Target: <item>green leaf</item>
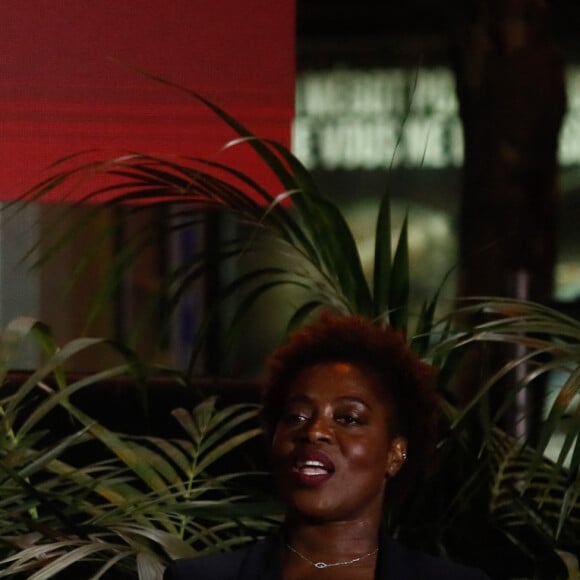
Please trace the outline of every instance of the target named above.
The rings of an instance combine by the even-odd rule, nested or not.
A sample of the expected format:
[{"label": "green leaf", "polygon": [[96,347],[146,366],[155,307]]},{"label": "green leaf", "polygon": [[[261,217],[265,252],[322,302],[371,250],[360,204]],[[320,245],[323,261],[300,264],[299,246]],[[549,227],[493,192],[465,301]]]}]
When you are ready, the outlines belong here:
[{"label": "green leaf", "polygon": [[389,307],[389,300],[391,269],[391,201],[389,193],[385,193],[382,197],[380,202],[375,234],[374,273],[373,287],[374,305],[374,314],[383,316],[383,322],[388,322],[388,318],[387,311]]},{"label": "green leaf", "polygon": [[401,230],[392,265],[388,300],[390,325],[407,333],[410,286],[410,277],[408,240],[408,221],[406,216],[405,218]]}]

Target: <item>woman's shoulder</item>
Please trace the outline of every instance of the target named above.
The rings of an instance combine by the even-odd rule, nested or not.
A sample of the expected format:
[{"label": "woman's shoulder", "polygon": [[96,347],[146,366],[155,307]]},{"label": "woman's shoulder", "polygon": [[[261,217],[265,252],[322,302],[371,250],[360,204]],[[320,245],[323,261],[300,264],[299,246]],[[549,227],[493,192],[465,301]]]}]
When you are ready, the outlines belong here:
[{"label": "woman's shoulder", "polygon": [[387,553],[387,565],[389,572],[386,578],[420,578],[424,580],[488,580],[487,576],[479,569],[459,564],[443,558],[437,557],[409,548],[398,542],[389,539]]},{"label": "woman's shoulder", "polygon": [[235,580],[252,576],[255,571],[264,565],[267,553],[271,550],[272,544],[276,541],[273,536],[246,546],[225,552],[215,553],[192,558],[179,559],[170,563],[166,569],[163,580],[183,580],[187,579],[206,580],[219,578],[221,580]]}]

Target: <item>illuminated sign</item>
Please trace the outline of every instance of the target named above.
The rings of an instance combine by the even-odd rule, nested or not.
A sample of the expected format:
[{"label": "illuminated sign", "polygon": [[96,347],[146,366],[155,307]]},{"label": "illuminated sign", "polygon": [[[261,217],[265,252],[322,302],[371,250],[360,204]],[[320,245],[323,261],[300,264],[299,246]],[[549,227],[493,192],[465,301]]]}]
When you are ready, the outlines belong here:
[{"label": "illuminated sign", "polygon": [[[293,128],[293,149],[298,158],[309,168],[336,169],[376,169],[392,167],[417,167],[436,168],[459,167],[463,160],[463,133],[459,116],[454,77],[451,70],[441,67],[428,69],[382,69],[365,70],[339,69],[305,72],[298,76],[296,92],[296,115]],[[567,69],[568,111],[560,135],[559,161],[563,165],[580,165],[580,66]]]}]

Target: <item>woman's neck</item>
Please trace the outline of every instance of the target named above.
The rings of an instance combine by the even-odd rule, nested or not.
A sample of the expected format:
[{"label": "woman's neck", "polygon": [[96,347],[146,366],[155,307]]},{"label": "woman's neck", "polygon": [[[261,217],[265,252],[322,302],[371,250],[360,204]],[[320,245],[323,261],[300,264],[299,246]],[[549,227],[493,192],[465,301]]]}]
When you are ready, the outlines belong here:
[{"label": "woman's neck", "polygon": [[378,547],[379,535],[379,522],[360,521],[330,522],[306,522],[289,519],[285,525],[286,543],[302,554],[310,558],[318,560],[338,561],[358,557],[371,552]]}]

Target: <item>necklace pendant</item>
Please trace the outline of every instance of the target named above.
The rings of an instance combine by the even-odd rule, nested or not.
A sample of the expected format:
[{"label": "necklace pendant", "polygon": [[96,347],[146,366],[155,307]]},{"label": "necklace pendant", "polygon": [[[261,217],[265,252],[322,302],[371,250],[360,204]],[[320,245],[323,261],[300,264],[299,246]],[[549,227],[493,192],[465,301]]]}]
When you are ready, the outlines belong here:
[{"label": "necklace pendant", "polygon": [[313,565],[317,568],[320,569],[322,569],[328,567],[328,566],[329,565],[324,562],[318,562]]}]

